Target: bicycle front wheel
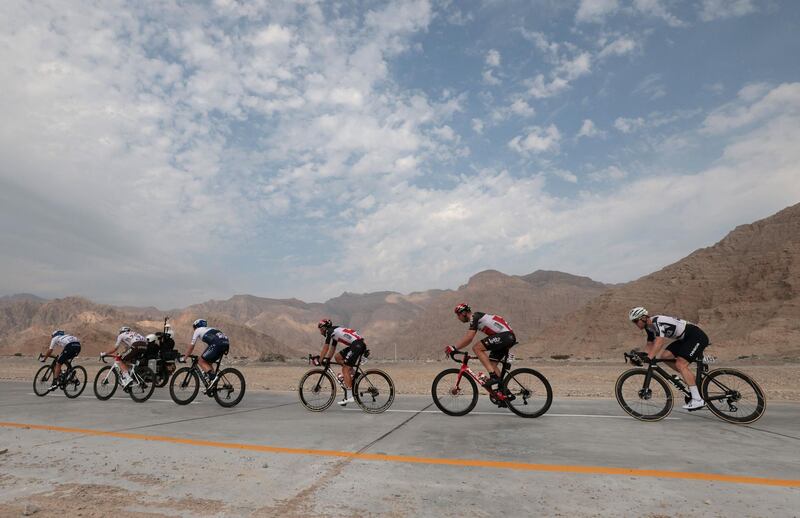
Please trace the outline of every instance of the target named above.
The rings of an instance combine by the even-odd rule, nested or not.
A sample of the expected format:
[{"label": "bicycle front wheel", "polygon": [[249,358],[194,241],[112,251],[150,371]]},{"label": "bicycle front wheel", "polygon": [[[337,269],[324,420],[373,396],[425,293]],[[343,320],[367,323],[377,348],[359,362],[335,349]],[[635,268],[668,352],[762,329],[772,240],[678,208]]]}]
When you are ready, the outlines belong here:
[{"label": "bicycle front wheel", "polygon": [[218,404],[226,408],[235,406],[241,401],[245,393],[246,386],[244,377],[241,372],[233,368],[225,368],[219,374],[219,379],[215,387],[213,395]]},{"label": "bicycle front wheel", "polygon": [[520,368],[512,371],[505,378],[503,388],[506,394],[512,396],[507,401],[509,409],[518,416],[529,418],[534,418],[543,415],[551,407],[553,395],[551,387],[546,377],[534,369],[526,368]]},{"label": "bicycle front wheel", "polygon": [[87,381],[87,372],[83,366],[75,366],[67,373],[67,378],[64,385],[63,390],[67,398],[77,398],[84,391]]},{"label": "bicycle front wheel", "polygon": [[354,382],[353,389],[353,394],[356,401],[363,411],[376,414],[386,411],[391,405],[394,399],[395,391],[392,379],[384,372],[380,370],[375,369],[366,371]]},{"label": "bicycle front wheel", "polygon": [[154,379],[155,375],[148,367],[136,369],[136,382],[130,384],[129,395],[134,402],[141,403],[147,401],[153,394],[155,387]]},{"label": "bicycle front wheel", "polygon": [[665,380],[658,374],[652,373],[649,386],[645,388],[644,383],[647,373],[647,369],[631,369],[623,373],[618,379],[615,386],[615,393],[618,403],[626,413],[639,420],[646,421],[658,421],[668,416],[672,409],[674,403],[672,393]]},{"label": "bicycle front wheel", "polygon": [[33,381],[33,389],[35,394],[41,397],[47,394],[52,383],[53,375],[52,367],[48,365],[43,366],[37,371]]},{"label": "bicycle front wheel", "polygon": [[298,392],[301,403],[310,411],[318,412],[323,411],[329,407],[333,403],[336,393],[336,387],[333,378],[330,373],[322,369],[313,369],[305,374],[301,379],[298,388]]},{"label": "bicycle front wheel", "polygon": [[104,401],[110,399],[116,391],[118,384],[118,379],[117,372],[110,366],[103,366],[98,372],[94,380],[93,389],[96,397],[100,400]]},{"label": "bicycle front wheel", "polygon": [[196,372],[191,367],[183,367],[175,372],[170,381],[170,395],[174,402],[180,405],[186,405],[190,403],[195,399],[199,392],[200,382]]},{"label": "bicycle front wheel", "polygon": [[460,375],[460,369],[452,368],[443,371],[437,375],[432,384],[432,395],[435,405],[444,413],[451,416],[463,416],[473,410],[477,403],[478,397],[478,390],[475,381],[467,375]]},{"label": "bicycle front wheel", "polygon": [[747,424],[756,421],[766,412],[766,398],[764,392],[754,380],[742,372],[734,369],[725,368],[713,370],[704,377],[701,389],[702,395],[710,411],[723,420],[738,424]]}]

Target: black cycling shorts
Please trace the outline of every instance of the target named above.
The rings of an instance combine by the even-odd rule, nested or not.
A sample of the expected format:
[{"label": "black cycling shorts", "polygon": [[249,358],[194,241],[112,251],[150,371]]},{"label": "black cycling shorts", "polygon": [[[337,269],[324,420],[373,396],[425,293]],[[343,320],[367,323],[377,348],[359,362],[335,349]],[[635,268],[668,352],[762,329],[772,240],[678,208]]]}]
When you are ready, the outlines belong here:
[{"label": "black cycling shorts", "polygon": [[513,332],[508,331],[499,333],[484,338],[480,341],[490,353],[489,355],[490,359],[497,361],[501,360],[508,352],[511,347],[517,343],[516,338]]},{"label": "black cycling shorts", "polygon": [[361,340],[356,340],[340,351],[340,353],[343,359],[343,363],[350,366],[354,366],[366,349],[366,344]]},{"label": "black cycling shorts", "polygon": [[709,339],[703,330],[692,324],[687,324],[682,338],[669,344],[666,349],[671,352],[674,356],[683,358],[690,362],[696,361],[702,358],[704,349],[710,344]]},{"label": "black cycling shorts", "polygon": [[215,362],[228,352],[229,348],[229,342],[225,339],[218,339],[211,342],[203,353],[201,358],[210,363]]},{"label": "black cycling shorts", "polygon": [[57,359],[57,363],[62,364],[66,363],[74,358],[79,354],[81,347],[80,342],[73,342],[65,346]]}]

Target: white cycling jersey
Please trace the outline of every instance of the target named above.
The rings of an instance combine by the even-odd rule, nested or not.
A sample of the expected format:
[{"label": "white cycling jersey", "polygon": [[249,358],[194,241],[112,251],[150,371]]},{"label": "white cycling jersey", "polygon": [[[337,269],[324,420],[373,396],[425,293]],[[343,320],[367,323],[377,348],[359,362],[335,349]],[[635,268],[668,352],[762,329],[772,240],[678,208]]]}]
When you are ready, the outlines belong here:
[{"label": "white cycling jersey", "polygon": [[[194,346],[198,340],[202,340],[207,343],[210,343],[209,339],[212,337],[227,340],[229,339],[223,333],[217,329],[212,327],[200,327],[195,330],[192,336],[191,345]],[[208,337],[204,336],[211,331],[213,333]]]},{"label": "white cycling jersey", "polygon": [[325,343],[329,345],[340,343],[350,346],[354,341],[361,340],[363,341],[363,337],[360,336],[356,330],[351,329],[339,326],[332,329],[327,333]]},{"label": "white cycling jersey", "polygon": [[673,317],[662,315],[656,315],[650,318],[652,323],[646,326],[648,341],[652,341],[657,337],[661,337],[669,339],[679,339],[683,337],[688,322],[684,320]]},{"label": "white cycling jersey", "polygon": [[146,340],[144,336],[134,331],[128,331],[118,335],[115,345],[115,348],[120,348],[121,345],[124,351],[128,351],[135,347],[146,346]]},{"label": "white cycling jersey", "polygon": [[501,317],[497,315],[488,314],[480,312],[473,312],[471,319],[469,329],[483,332],[488,336],[505,332],[513,332],[509,324]]},{"label": "white cycling jersey", "polygon": [[63,335],[59,336],[53,337],[50,343],[49,349],[52,350],[57,346],[64,347],[72,343],[79,343],[79,339],[74,336],[70,335]]}]

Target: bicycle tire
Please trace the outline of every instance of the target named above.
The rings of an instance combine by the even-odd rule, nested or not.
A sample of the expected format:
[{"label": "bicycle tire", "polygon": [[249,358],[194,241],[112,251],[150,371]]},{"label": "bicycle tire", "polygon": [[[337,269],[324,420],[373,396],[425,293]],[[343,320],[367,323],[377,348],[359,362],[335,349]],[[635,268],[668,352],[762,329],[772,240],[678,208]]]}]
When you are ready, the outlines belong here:
[{"label": "bicycle tire", "polygon": [[41,398],[49,393],[49,389],[52,383],[52,367],[49,365],[43,365],[36,373],[33,382],[33,387],[34,393]]},{"label": "bicycle tire", "polygon": [[[195,399],[199,392],[200,382],[198,375],[191,367],[182,367],[174,373],[170,381],[170,395],[173,401],[179,405],[185,405],[189,404]],[[176,382],[181,393],[176,395]],[[183,397],[188,393],[189,397]]]},{"label": "bicycle tire", "polygon": [[170,380],[170,376],[165,370],[159,369],[159,372],[154,373],[154,380],[153,384],[158,388],[162,388],[167,385]]},{"label": "bicycle tire", "polygon": [[[155,388],[154,377],[155,379],[155,374],[147,367],[141,367],[135,371],[137,373],[139,383],[130,383],[128,393],[132,400],[138,403],[142,403],[148,400],[154,392]],[[146,381],[149,379],[153,381]]]},{"label": "bicycle tire", "polygon": [[[704,376],[701,388],[701,393],[709,410],[716,416],[725,421],[736,424],[747,424],[752,423],[762,417],[766,410],[766,396],[758,383],[745,373],[735,369],[722,368],[711,371]],[[729,376],[739,379],[751,388],[756,401],[752,404],[753,410],[748,414],[739,417],[731,415],[727,412],[738,413],[742,400],[741,391],[730,388],[730,380],[727,384],[717,379],[723,376]],[[726,392],[733,391],[730,398],[720,399],[720,394],[710,393],[708,392],[724,388]],[[731,404],[735,410],[731,410]]]},{"label": "bicycle tire", "polygon": [[[666,381],[656,373],[652,373],[650,390],[649,394],[646,398],[642,394],[647,369],[631,369],[622,373],[617,380],[615,386],[615,395],[619,404],[626,413],[638,420],[650,422],[662,420],[670,414],[674,405],[673,394]],[[664,391],[664,405],[644,403],[652,400],[652,385],[653,381]],[[624,384],[631,395],[626,399],[622,389]],[[645,412],[649,408],[654,410]]]},{"label": "bicycle tire", "polygon": [[[508,408],[518,416],[528,418],[535,418],[540,416],[547,412],[552,404],[553,394],[551,386],[545,376],[536,370],[529,368],[519,368],[512,371],[504,378],[502,388],[511,392],[516,398],[511,401],[507,401]],[[542,405],[537,404],[535,408],[527,409],[530,400],[535,397],[538,403],[543,395]],[[520,377],[527,374],[533,376],[533,380],[527,381],[523,384]]]},{"label": "bicycle tire", "polygon": [[[383,413],[390,407],[393,402],[395,394],[394,384],[390,376],[383,371],[376,369],[372,369],[363,372],[353,383],[353,394],[357,403],[364,412],[375,414]],[[386,401],[382,404],[376,405],[376,398],[388,390]],[[379,379],[384,380],[385,384],[377,380]],[[386,388],[378,387],[379,384]]]},{"label": "bicycle tire", "polygon": [[[467,386],[471,392],[471,396],[465,392],[461,385],[456,386],[456,381],[460,372],[460,369],[453,368],[444,370],[437,375],[432,383],[431,391],[434,402],[441,412],[451,416],[464,416],[474,409],[478,400],[478,390],[477,385],[473,379],[467,374],[463,375],[459,383],[463,383],[467,379]],[[462,401],[467,401],[467,406],[460,410],[454,410],[446,406],[442,400],[448,400],[454,403],[457,398]],[[440,384],[443,384],[443,391],[440,398],[438,389]],[[455,375],[455,379],[442,381],[449,375]],[[462,399],[462,395],[467,397]]]},{"label": "bicycle tire", "polygon": [[[114,394],[118,386],[118,376],[116,371],[110,366],[104,366],[98,371],[93,384],[93,390],[96,397],[100,400],[104,401],[110,399]],[[111,372],[107,375],[103,375],[107,371]],[[102,394],[101,391],[98,387],[102,387]],[[101,377],[103,378],[101,382]]]},{"label": "bicycle tire", "polygon": [[[85,389],[87,382],[87,377],[88,377],[86,369],[82,366],[74,366],[67,372],[67,379],[62,389],[66,397],[72,399],[79,397]],[[70,387],[74,387],[74,390],[70,390]]]},{"label": "bicycle tire", "polygon": [[[304,407],[313,412],[320,412],[325,410],[331,406],[335,399],[336,395],[336,385],[330,372],[323,369],[314,369],[309,371],[302,377],[298,386],[298,393],[300,400]],[[305,384],[309,379],[312,383],[308,389],[304,389]],[[329,395],[325,395],[324,389],[330,389]],[[312,399],[315,394],[322,394],[316,398]],[[314,375],[319,375],[321,378],[313,378]],[[319,399],[319,403],[314,402]]]},{"label": "bicycle tire", "polygon": [[[213,396],[217,403],[221,406],[227,408],[235,406],[241,401],[244,396],[246,388],[245,378],[241,372],[234,368],[226,368],[219,372],[219,379],[214,389]],[[230,398],[230,394],[235,391],[234,385],[230,381],[234,378],[238,378],[241,387],[237,395],[232,399],[224,399],[221,394],[227,393],[228,398]]]}]

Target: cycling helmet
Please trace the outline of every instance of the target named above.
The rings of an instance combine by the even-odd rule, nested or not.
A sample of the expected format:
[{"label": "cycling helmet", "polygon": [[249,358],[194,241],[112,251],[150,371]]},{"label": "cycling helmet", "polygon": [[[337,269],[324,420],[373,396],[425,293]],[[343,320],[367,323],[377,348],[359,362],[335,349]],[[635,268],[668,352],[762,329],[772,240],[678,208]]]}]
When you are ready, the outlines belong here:
[{"label": "cycling helmet", "polygon": [[643,307],[635,307],[629,311],[629,321],[636,321],[645,316],[649,315],[648,310]]},{"label": "cycling helmet", "polygon": [[164,334],[172,338],[174,336],[174,332],[172,328],[169,324],[167,324],[164,329]]},{"label": "cycling helmet", "polygon": [[455,314],[459,315],[459,314],[472,311],[471,307],[467,304],[465,303],[461,303],[456,306],[454,310]]},{"label": "cycling helmet", "polygon": [[321,320],[318,323],[318,328],[321,329],[326,328],[324,329],[330,328],[333,326],[332,321],[326,318]]},{"label": "cycling helmet", "polygon": [[52,331],[51,338],[54,338],[58,336],[62,336],[65,335],[65,331],[59,329],[59,330]]},{"label": "cycling helmet", "polygon": [[146,342],[149,343],[155,343],[157,342],[157,338],[156,334],[148,334],[146,337]]},{"label": "cycling helmet", "polygon": [[200,327],[208,327],[208,322],[204,319],[198,319],[193,322],[193,328],[196,329]]},{"label": "cycling helmet", "polygon": [[131,328],[126,326],[123,326],[119,328],[118,334],[120,334],[131,331]]}]

